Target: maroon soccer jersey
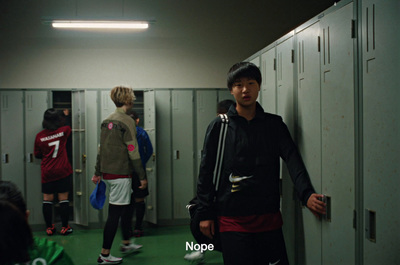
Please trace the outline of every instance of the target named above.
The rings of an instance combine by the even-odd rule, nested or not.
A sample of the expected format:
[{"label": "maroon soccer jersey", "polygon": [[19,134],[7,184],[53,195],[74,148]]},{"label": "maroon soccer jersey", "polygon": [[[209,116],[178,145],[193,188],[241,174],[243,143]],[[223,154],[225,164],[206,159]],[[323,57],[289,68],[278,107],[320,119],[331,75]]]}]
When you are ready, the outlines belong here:
[{"label": "maroon soccer jersey", "polygon": [[64,126],[55,130],[51,130],[45,129],[37,134],[35,141],[34,151],[35,157],[42,157],[41,168],[41,182],[44,183],[55,181],[66,177],[72,174],[72,168],[70,163],[68,159],[66,146],[67,140],[71,132],[71,128],[68,126]]}]

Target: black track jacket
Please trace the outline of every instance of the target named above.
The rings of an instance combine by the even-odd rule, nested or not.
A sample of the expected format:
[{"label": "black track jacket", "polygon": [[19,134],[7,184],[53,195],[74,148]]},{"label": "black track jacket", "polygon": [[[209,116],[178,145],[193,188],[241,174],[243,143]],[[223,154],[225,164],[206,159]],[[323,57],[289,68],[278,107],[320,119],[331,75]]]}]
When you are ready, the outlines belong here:
[{"label": "black track jacket", "polygon": [[[234,105],[228,110],[229,124],[224,153],[223,167],[218,191],[215,195],[213,180],[213,174],[221,124],[221,120],[218,116],[209,124],[206,134],[203,149],[197,188],[197,196],[199,200],[198,212],[200,220],[211,220],[218,216],[246,216],[278,212],[280,208],[279,177],[280,169],[280,157],[285,161],[299,198],[305,205],[311,194],[315,192],[306,169],[297,148],[292,139],[287,127],[280,116],[265,113],[262,107],[257,103],[255,119],[249,121],[238,115]],[[231,172],[233,176],[248,176],[241,181],[233,183],[230,179]]]}]

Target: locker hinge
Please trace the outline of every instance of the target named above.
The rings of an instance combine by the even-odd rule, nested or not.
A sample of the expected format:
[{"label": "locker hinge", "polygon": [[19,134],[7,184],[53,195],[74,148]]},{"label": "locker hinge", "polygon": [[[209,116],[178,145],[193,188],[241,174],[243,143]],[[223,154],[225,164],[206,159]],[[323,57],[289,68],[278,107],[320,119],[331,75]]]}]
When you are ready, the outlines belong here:
[{"label": "locker hinge", "polygon": [[276,58],[274,58],[273,63],[273,70],[277,71],[276,70]]},{"label": "locker hinge", "polygon": [[295,52],[293,48],[291,51],[291,62],[294,63],[295,57],[294,52]]},{"label": "locker hinge", "polygon": [[322,51],[321,50],[321,39],[319,35],[318,37],[318,52]]},{"label": "locker hinge", "polygon": [[352,20],[351,23],[351,38],[356,38],[356,20]]},{"label": "locker hinge", "polygon": [[357,229],[357,214],[356,210],[353,210],[353,228],[356,229]]}]

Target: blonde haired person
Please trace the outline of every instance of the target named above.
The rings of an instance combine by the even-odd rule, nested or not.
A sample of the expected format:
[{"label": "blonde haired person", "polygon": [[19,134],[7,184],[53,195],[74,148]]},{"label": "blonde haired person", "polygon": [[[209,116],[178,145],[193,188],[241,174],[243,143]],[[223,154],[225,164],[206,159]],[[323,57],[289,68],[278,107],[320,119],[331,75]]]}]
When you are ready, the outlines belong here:
[{"label": "blonde haired person", "polygon": [[147,182],[146,175],[141,162],[136,134],[136,126],[131,117],[126,114],[127,110],[132,108],[135,97],[132,89],[124,86],[117,86],[112,89],[110,95],[117,109],[104,120],[101,125],[100,143],[94,175],[92,181],[96,184],[100,181],[102,177],[110,188],[109,197],[109,209],[107,221],[104,229],[102,250],[97,260],[98,264],[118,264],[122,262],[122,258],[115,257],[110,254],[110,250],[118,227],[119,220],[121,219],[121,228],[123,238],[120,249],[122,253],[129,253],[137,250],[142,247],[131,242],[130,239],[130,228],[131,224],[130,213],[130,207],[132,188],[131,173],[135,172],[139,177],[141,185],[139,188],[144,189],[147,187]]}]

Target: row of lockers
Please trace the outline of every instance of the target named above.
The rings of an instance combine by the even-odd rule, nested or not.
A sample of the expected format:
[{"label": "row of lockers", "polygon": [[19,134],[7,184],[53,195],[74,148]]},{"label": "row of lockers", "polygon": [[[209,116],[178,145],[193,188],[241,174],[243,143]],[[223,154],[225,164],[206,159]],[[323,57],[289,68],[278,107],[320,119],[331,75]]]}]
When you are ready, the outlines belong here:
[{"label": "row of lockers", "polygon": [[400,4],[398,0],[386,1],[363,1],[342,1],[248,58],[262,69],[263,77],[262,93],[259,99],[264,108],[283,117],[298,145],[317,192],[325,194],[328,202],[328,214],[318,221],[306,208],[302,208],[294,199],[291,181],[284,167],[282,171],[283,185],[282,211],[285,223],[284,230],[291,264],[397,264],[400,254],[397,243],[400,239],[400,192],[400,158],[398,154],[400,139],[399,74],[399,54],[397,50],[400,38],[398,31]]},{"label": "row of lockers", "polygon": [[[144,91],[144,126],[150,137],[154,147],[154,156],[146,165],[150,194],[147,198],[146,220],[152,223],[167,224],[187,223],[189,217],[185,207],[187,203],[194,195],[201,150],[207,125],[216,115],[217,100],[234,99],[227,89],[162,89]],[[42,198],[40,182],[40,160],[33,158],[33,145],[36,134],[40,131],[44,112],[48,108],[54,106],[52,94],[58,92],[49,90],[0,90],[1,106],[0,126],[1,134],[1,150],[2,158],[0,174],[1,180],[11,180],[17,184],[26,196],[30,213],[30,224],[41,229],[44,222],[42,215]],[[89,196],[94,186],[91,182],[96,159],[101,121],[116,109],[109,96],[109,90],[92,90],[71,91],[71,105],[73,148],[73,167],[74,171],[72,195],[73,215],[73,223],[86,226],[97,227],[103,223],[106,217],[107,206],[99,212],[90,207]]]}]

